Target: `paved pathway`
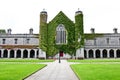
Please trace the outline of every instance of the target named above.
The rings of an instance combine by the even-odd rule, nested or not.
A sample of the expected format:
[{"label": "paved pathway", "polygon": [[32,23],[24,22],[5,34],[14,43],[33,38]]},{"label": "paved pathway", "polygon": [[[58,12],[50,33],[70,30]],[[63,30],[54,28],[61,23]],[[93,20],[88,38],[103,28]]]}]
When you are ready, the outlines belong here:
[{"label": "paved pathway", "polygon": [[39,71],[27,78],[24,80],[79,80],[70,67],[68,62],[65,60],[61,60],[61,64],[60,62],[59,64],[57,59],[55,62],[47,63],[48,64],[47,67],[46,67]]}]

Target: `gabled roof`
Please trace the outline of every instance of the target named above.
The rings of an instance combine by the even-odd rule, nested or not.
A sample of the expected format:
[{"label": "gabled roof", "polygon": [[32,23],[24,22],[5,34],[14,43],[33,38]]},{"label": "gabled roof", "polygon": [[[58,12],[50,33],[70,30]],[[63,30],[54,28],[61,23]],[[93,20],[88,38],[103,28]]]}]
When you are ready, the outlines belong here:
[{"label": "gabled roof", "polygon": [[63,22],[60,20],[64,20],[63,19],[73,23],[73,21],[71,21],[61,10],[50,22],[58,21]]}]

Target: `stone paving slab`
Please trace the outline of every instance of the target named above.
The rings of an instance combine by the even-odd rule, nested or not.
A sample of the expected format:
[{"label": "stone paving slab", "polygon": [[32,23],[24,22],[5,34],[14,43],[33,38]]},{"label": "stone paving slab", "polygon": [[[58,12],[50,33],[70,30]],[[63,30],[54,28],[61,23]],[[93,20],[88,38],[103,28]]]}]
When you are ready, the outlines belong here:
[{"label": "stone paving slab", "polygon": [[68,62],[65,60],[61,60],[61,63],[58,62],[58,60],[54,61],[56,62],[47,63],[47,67],[46,67],[41,70],[40,70],[34,74],[24,80],[79,80],[70,67]]}]

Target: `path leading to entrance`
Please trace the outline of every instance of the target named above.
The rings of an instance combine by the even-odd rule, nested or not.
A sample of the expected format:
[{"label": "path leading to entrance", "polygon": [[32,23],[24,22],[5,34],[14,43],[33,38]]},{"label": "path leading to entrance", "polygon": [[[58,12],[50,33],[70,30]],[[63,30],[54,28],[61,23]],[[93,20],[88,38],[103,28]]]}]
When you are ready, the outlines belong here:
[{"label": "path leading to entrance", "polygon": [[47,67],[46,67],[39,71],[27,78],[24,80],[79,80],[70,67],[68,62],[65,60],[61,60],[61,64],[60,62],[59,64],[57,59],[55,62],[47,63],[48,64]]}]

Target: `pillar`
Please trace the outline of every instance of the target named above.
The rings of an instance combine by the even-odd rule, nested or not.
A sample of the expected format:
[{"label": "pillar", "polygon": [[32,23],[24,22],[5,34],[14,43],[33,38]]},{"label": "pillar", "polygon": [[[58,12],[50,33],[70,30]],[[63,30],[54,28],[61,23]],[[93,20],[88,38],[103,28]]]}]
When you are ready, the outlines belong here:
[{"label": "pillar", "polygon": [[100,49],[100,58],[104,58],[103,57],[102,51],[104,50]]},{"label": "pillar", "polygon": [[109,49],[107,49],[107,58],[110,58]]},{"label": "pillar", "polygon": [[14,58],[16,58],[16,50],[14,50]]},{"label": "pillar", "polygon": [[3,48],[1,51],[1,58],[3,58]]},{"label": "pillar", "polygon": [[118,58],[117,57],[116,53],[117,49],[114,49],[114,58]]},{"label": "pillar", "polygon": [[21,58],[23,58],[23,49],[21,49]]},{"label": "pillar", "polygon": [[88,49],[86,49],[86,58],[90,58],[88,56]]},{"label": "pillar", "polygon": [[10,58],[10,51],[8,50],[7,49],[8,53],[7,58]]},{"label": "pillar", "polygon": [[27,58],[30,58],[30,50],[32,49],[28,49],[28,54]]},{"label": "pillar", "polygon": [[33,50],[35,51],[35,55],[34,58],[37,58],[37,49]]},{"label": "pillar", "polygon": [[96,54],[95,51],[97,50],[93,49],[93,58],[96,58]]}]

